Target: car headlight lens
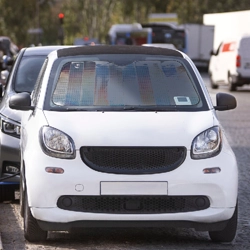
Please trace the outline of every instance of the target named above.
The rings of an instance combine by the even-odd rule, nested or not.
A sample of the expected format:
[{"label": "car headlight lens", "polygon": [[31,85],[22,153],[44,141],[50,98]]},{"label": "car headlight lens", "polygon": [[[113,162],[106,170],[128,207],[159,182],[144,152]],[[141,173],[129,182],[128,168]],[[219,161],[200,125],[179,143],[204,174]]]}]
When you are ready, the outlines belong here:
[{"label": "car headlight lens", "polygon": [[20,138],[20,133],[21,129],[20,124],[12,122],[5,120],[2,119],[1,128],[3,133],[4,133],[17,138]]},{"label": "car headlight lens", "polygon": [[221,150],[222,139],[221,132],[220,128],[217,126],[210,128],[197,136],[195,138],[192,143],[191,152],[191,158],[196,159],[202,159],[206,158],[213,157],[219,154]]},{"label": "car headlight lens", "polygon": [[66,134],[59,130],[48,126],[45,126],[41,128],[40,142],[43,150],[46,154],[53,157],[67,159],[71,159],[75,158],[75,152],[74,143],[72,139]]}]

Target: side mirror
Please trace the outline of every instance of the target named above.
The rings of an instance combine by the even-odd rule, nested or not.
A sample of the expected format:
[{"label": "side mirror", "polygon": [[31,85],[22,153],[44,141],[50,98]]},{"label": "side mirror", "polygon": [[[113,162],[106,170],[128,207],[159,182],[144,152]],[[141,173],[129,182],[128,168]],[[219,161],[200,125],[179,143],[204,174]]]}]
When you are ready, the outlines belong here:
[{"label": "side mirror", "polygon": [[23,93],[18,93],[10,97],[9,103],[9,107],[12,109],[25,111],[26,110],[34,110],[34,108],[35,107],[31,106],[31,99],[30,94],[26,92],[21,92]]},{"label": "side mirror", "polygon": [[237,106],[237,102],[235,97],[229,94],[225,93],[217,93],[216,98],[216,102],[217,106],[214,106],[215,110],[222,111],[226,110],[235,109]]}]

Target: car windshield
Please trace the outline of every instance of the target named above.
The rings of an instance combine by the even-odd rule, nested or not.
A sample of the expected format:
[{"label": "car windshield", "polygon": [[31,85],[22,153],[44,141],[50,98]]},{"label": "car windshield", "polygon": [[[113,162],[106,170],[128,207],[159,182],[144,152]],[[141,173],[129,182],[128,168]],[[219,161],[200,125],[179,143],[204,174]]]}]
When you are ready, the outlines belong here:
[{"label": "car windshield", "polygon": [[134,56],[124,55],[108,55],[104,61],[103,58],[82,60],[69,60],[66,62],[61,62],[59,68],[60,69],[54,82],[54,88],[51,95],[50,106],[60,108],[91,108],[138,109],[161,109],[183,107],[190,109],[202,106],[202,102],[198,91],[190,72],[181,60],[174,59],[162,59],[146,56],[139,58],[131,58]]},{"label": "car windshield", "polygon": [[24,56],[21,61],[16,74],[13,87],[16,92],[32,92],[34,88],[37,78],[46,56],[32,56],[26,57]]}]

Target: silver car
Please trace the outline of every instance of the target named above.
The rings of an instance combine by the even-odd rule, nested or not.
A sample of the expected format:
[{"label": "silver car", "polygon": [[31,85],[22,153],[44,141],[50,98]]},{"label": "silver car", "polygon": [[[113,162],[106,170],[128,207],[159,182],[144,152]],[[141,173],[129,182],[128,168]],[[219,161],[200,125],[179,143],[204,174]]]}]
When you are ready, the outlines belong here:
[{"label": "silver car", "polygon": [[42,65],[47,55],[52,51],[67,46],[42,46],[38,47],[23,48],[19,53],[9,75],[0,105],[0,118],[1,122],[0,131],[0,202],[4,200],[10,200],[14,199],[15,190],[19,187],[20,154],[19,148],[20,132],[20,126],[21,112],[9,108],[9,97],[20,92],[32,92]]}]

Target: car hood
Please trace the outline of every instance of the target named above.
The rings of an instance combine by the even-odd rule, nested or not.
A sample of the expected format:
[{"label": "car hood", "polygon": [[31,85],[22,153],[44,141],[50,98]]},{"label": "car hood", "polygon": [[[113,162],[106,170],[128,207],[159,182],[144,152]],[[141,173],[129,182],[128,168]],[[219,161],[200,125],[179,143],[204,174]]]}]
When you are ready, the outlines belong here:
[{"label": "car hood", "polygon": [[214,125],[214,116],[212,111],[196,112],[59,112],[45,111],[44,113],[48,122],[49,126],[59,129],[70,136],[74,141],[76,149],[78,149],[82,146],[184,146],[189,149],[193,140],[198,134]]}]

